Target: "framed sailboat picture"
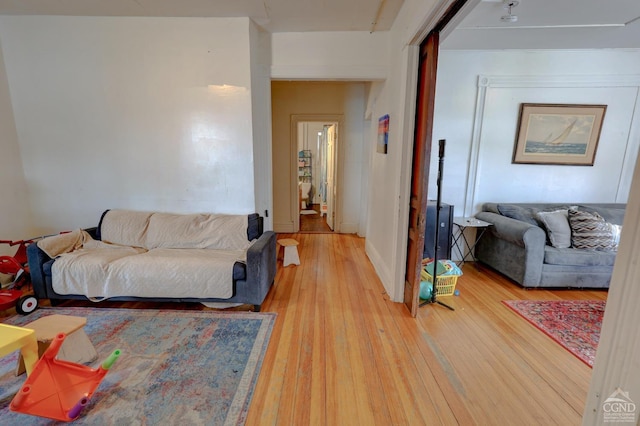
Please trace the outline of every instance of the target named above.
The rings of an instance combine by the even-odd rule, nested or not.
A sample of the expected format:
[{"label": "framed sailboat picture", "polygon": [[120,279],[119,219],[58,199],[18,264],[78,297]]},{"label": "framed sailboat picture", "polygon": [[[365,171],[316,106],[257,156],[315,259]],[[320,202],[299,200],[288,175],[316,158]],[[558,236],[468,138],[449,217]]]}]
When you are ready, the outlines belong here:
[{"label": "framed sailboat picture", "polygon": [[607,106],[599,105],[541,104],[521,103],[520,108],[517,133],[512,163],[531,164],[581,165],[593,166],[597,147]]}]

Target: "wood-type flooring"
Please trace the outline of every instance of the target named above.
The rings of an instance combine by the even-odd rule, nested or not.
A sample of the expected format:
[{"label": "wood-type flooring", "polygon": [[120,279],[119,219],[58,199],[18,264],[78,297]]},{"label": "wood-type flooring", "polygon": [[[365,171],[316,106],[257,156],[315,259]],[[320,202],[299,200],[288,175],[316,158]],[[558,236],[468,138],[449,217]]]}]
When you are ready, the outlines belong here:
[{"label": "wood-type flooring", "polygon": [[[275,284],[261,309],[278,315],[253,397],[246,425],[580,425],[592,369],[502,304],[506,299],[535,299],[548,300],[581,299],[606,300],[607,291],[551,290],[524,290],[508,279],[486,267],[466,263],[457,284],[460,295],[441,298],[456,309],[451,311],[437,304],[420,307],[417,318],[411,318],[405,305],[391,301],[365,252],[363,239],[354,235],[309,233],[305,234],[279,234],[278,238],[298,239],[301,265],[284,267],[279,259]],[[154,307],[207,310],[201,304],[99,303],[68,301],[63,306]],[[10,309],[0,316],[11,315]]]}]

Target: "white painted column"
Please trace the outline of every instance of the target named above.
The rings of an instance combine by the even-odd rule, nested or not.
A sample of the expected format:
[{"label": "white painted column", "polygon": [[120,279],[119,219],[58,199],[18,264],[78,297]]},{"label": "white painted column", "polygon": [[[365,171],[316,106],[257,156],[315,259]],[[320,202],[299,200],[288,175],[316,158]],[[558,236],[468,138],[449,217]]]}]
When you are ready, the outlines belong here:
[{"label": "white painted column", "polygon": [[[636,165],[623,225],[623,233],[609,290],[602,329],[591,382],[583,417],[583,426],[592,425],[610,424],[616,416],[628,415],[631,410],[634,416],[633,422],[624,424],[638,424],[640,417],[640,329],[640,310],[637,305],[640,300],[640,286],[638,282],[640,275],[640,202],[640,167]],[[632,404],[607,403],[607,399],[619,390],[623,391],[616,396]],[[627,409],[627,413],[615,412],[617,408]]]}]

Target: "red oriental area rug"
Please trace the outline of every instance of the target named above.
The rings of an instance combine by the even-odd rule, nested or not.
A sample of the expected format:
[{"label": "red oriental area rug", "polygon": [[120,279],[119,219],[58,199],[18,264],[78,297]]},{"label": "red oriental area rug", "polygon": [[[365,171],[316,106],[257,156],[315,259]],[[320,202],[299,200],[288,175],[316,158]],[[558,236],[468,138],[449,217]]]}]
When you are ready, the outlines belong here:
[{"label": "red oriental area rug", "polygon": [[589,366],[593,367],[600,334],[606,301],[581,300],[565,301],[506,300],[502,302],[550,337]]}]

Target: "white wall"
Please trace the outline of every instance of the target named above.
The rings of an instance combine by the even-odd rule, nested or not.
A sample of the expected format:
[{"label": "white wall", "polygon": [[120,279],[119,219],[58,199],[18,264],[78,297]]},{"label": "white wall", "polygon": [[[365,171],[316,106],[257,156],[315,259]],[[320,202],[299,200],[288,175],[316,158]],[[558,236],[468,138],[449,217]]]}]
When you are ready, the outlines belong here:
[{"label": "white wall", "polygon": [[272,61],[271,76],[275,79],[326,80],[330,79],[353,80],[378,80],[386,78],[390,63],[386,60],[387,56],[388,33],[383,31],[374,33],[354,31],[350,32],[320,32],[276,33],[272,34]]},{"label": "white wall", "polygon": [[364,121],[362,134],[359,136],[363,139],[362,150],[360,156],[362,163],[360,180],[361,184],[361,196],[358,198],[360,203],[358,207],[359,215],[357,234],[361,237],[367,237],[367,230],[369,213],[368,206],[369,208],[370,180],[370,169],[371,153],[374,148],[370,142],[369,133],[371,126],[371,120],[369,119]]},{"label": "white wall", "polygon": [[[448,139],[442,188],[443,202],[455,205],[456,215],[471,215],[479,211],[483,202],[493,201],[534,202],[626,202],[640,139],[640,113],[637,109],[640,80],[640,52],[635,50],[545,51],[440,51],[433,139]],[[594,166],[527,165],[511,163],[520,103],[606,104],[607,108],[595,160]],[[432,155],[429,196],[436,198],[437,150]],[[481,74],[484,78],[479,86],[478,79]]]},{"label": "white wall", "polygon": [[341,183],[342,187],[342,222],[340,226],[341,231],[345,233],[357,233],[360,228],[360,213],[367,201],[362,180],[362,168],[368,166],[369,158],[362,155],[369,151],[364,147],[367,143],[364,138],[365,124],[365,84],[359,83],[346,86],[345,108],[348,113],[345,116],[345,129],[342,129],[341,139],[348,141],[341,153],[343,157],[339,161],[343,170]]},{"label": "white wall", "polygon": [[410,100],[415,98],[417,79],[417,47],[409,44],[432,23],[447,1],[407,0],[403,5],[390,31],[388,57],[391,65],[386,81],[379,88],[375,87],[376,99],[370,103],[372,112],[370,129],[368,135],[370,144],[376,144],[378,118],[386,114],[390,115],[388,153],[381,154],[372,149],[370,160],[369,217],[365,249],[385,288],[392,300],[400,302],[403,298],[408,221],[408,214],[415,105]]},{"label": "white wall", "polygon": [[369,205],[369,216],[367,226],[366,250],[388,294],[396,301],[394,286],[394,271],[399,264],[397,251],[393,241],[396,236],[398,221],[399,191],[400,165],[402,158],[401,136],[402,128],[402,121],[396,109],[392,109],[389,105],[394,92],[391,88],[394,80],[390,79],[385,82],[373,108],[371,122],[368,134],[368,144],[374,146],[377,142],[377,127],[378,119],[385,114],[389,114],[389,140],[386,154],[378,153],[375,148],[371,148],[370,159]]},{"label": "white wall", "polygon": [[95,225],[102,211],[108,208],[124,208],[172,211],[212,211],[224,213],[247,213],[255,210],[254,189],[250,47],[250,23],[248,19],[41,17],[5,17],[0,18],[0,33],[25,174],[28,178],[30,200],[35,222],[44,232]]},{"label": "white wall", "polygon": [[273,212],[271,159],[272,155],[271,142],[271,109],[270,105],[271,91],[270,71],[271,59],[271,34],[259,30],[254,23],[250,21],[251,90],[253,143],[253,150],[255,209],[264,219],[264,230],[273,230]]},{"label": "white wall", "polygon": [[[37,236],[30,226],[30,219],[31,215],[28,202],[26,181],[24,176],[13,112],[2,52],[0,49],[0,194],[0,204],[2,211],[0,215],[0,240],[19,240]],[[17,248],[6,245],[0,245],[0,255],[13,255]]]}]

